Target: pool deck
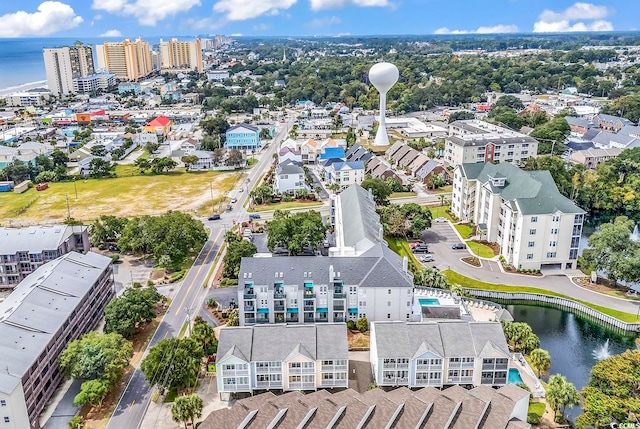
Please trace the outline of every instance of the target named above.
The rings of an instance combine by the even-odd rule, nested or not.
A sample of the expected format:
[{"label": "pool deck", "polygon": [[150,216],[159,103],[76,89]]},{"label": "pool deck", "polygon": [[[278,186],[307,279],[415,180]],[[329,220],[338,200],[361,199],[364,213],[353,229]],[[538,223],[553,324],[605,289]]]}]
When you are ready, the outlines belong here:
[{"label": "pool deck", "polygon": [[544,388],[534,373],[532,376],[533,370],[525,363],[524,365],[520,360],[518,354],[514,354],[510,362],[510,367],[518,370],[521,377],[524,383],[528,386],[532,393],[534,397],[544,397],[546,392]]}]

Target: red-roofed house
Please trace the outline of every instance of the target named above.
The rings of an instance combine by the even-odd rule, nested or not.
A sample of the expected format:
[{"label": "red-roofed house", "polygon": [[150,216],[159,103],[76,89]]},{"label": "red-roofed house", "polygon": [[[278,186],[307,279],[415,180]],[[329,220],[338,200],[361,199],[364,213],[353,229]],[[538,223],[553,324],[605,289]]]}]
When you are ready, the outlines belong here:
[{"label": "red-roofed house", "polygon": [[158,135],[162,135],[166,137],[171,129],[171,120],[164,116],[159,116],[145,125],[144,131],[148,133],[154,133]]}]

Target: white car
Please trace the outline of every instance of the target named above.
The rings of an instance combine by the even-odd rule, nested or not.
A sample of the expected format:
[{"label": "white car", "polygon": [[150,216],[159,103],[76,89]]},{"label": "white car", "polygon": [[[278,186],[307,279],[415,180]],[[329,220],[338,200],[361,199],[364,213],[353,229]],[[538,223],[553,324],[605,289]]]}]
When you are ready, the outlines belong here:
[{"label": "white car", "polygon": [[435,260],[432,254],[425,254],[419,258],[420,262],[432,262]]},{"label": "white car", "polygon": [[447,222],[446,218],[444,217],[439,217],[435,219],[435,222],[438,223],[443,223]]}]

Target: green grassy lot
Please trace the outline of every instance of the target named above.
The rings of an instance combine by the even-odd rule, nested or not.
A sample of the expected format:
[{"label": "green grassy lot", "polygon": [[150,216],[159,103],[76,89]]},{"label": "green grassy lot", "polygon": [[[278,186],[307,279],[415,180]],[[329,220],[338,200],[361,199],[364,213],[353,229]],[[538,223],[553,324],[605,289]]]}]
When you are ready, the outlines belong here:
[{"label": "green grassy lot", "polygon": [[540,417],[542,417],[545,411],[546,406],[544,402],[530,402],[528,410],[528,414],[532,413],[537,415]]},{"label": "green grassy lot", "polygon": [[466,243],[471,251],[476,255],[480,257],[487,258],[493,258],[495,255],[492,248],[482,244],[471,241],[467,241]]},{"label": "green grassy lot", "polygon": [[395,192],[390,195],[391,200],[392,199],[397,198],[404,198],[415,197],[416,195],[416,193],[412,192]]},{"label": "green grassy lot", "polygon": [[459,224],[455,224],[454,226],[463,239],[467,239],[473,232],[473,228],[468,225]]},{"label": "green grassy lot", "polygon": [[50,183],[49,189],[39,192],[32,188],[22,194],[8,193],[0,193],[0,219],[5,219],[4,224],[10,219],[12,223],[60,222],[67,217],[67,196],[71,216],[77,220],[90,221],[102,214],[125,216],[162,213],[168,210],[179,210],[192,212],[210,199],[212,184],[214,198],[231,189],[239,173],[231,172],[186,172],[179,170],[160,175],[130,175],[136,167],[130,166],[118,166],[116,173],[119,177],[107,179],[90,179],[71,182]]},{"label": "green grassy lot", "polygon": [[434,190],[428,190],[431,192],[438,194],[447,193],[451,193],[453,188],[452,189],[452,185],[446,185],[444,186],[443,186]]},{"label": "green grassy lot", "polygon": [[444,217],[450,221],[454,222],[454,221],[451,217],[446,211],[447,210],[447,206],[438,206],[434,207],[429,207],[432,217],[432,219],[435,219],[439,217]]},{"label": "green grassy lot", "polygon": [[285,202],[273,204],[262,205],[254,206],[246,211],[253,212],[259,212],[277,210],[282,210],[302,208],[307,208],[318,207],[322,206],[322,203],[317,201],[294,201],[290,202]]},{"label": "green grassy lot", "polygon": [[507,292],[521,292],[560,297],[578,302],[584,305],[600,312],[616,318],[624,322],[631,323],[635,323],[637,319],[636,315],[604,307],[587,302],[581,301],[565,295],[544,289],[534,287],[522,286],[512,286],[501,284],[495,284],[479,281],[450,270],[445,270],[443,273],[451,284],[459,284],[463,287],[473,289],[477,289]]},{"label": "green grassy lot", "polygon": [[385,237],[385,241],[387,241],[389,248],[395,252],[402,257],[407,256],[409,260],[413,262],[417,268],[420,268],[422,265],[411,250],[408,242],[404,239],[397,238],[393,237]]}]

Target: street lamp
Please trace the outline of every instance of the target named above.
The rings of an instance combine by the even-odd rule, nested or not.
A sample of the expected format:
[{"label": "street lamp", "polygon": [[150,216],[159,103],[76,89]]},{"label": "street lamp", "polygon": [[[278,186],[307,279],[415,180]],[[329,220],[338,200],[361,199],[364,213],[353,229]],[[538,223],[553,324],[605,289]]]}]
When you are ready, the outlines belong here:
[{"label": "street lamp", "polygon": [[77,201],[78,200],[78,196],[76,180],[76,176],[74,176],[73,181],[75,193],[75,197]]}]

